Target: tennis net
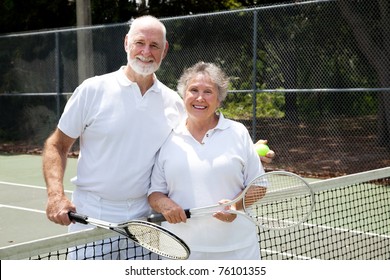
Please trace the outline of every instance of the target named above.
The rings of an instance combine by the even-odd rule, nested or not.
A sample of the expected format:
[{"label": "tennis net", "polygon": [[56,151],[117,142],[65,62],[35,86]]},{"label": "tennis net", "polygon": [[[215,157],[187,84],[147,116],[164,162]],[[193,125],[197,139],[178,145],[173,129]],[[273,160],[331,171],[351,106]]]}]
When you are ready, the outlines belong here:
[{"label": "tennis net", "polygon": [[390,167],[324,180],[312,182],[310,184],[315,194],[315,207],[307,222],[297,227],[286,230],[275,231],[259,230],[259,236],[262,259],[316,259],[351,260],[390,259]]},{"label": "tennis net", "polygon": [[0,260],[20,260],[24,259],[35,260],[108,260],[122,259],[155,260],[160,259],[159,256],[142,247],[137,245],[126,237],[120,236],[116,233],[102,228],[95,228],[82,231],[64,234],[9,246],[0,248]]},{"label": "tennis net", "polygon": [[[307,222],[293,229],[275,231],[259,229],[259,246],[261,251],[262,259],[296,259],[338,259],[343,260],[358,259],[362,260],[390,258],[390,167],[324,180],[315,181],[310,183],[314,190],[316,202],[314,210]],[[82,259],[116,259],[120,255],[120,259],[135,259],[152,260],[160,258],[147,250],[135,245],[125,237],[118,237],[115,233],[102,229],[92,229],[84,231],[66,234],[25,243],[0,248],[0,259],[36,259],[49,260]]]}]

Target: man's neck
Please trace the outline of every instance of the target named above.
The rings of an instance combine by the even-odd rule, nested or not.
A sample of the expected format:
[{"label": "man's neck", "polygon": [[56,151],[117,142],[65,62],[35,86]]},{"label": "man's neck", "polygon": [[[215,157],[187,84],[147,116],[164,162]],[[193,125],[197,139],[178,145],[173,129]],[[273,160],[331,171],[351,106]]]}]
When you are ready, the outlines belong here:
[{"label": "man's neck", "polygon": [[154,82],[154,74],[146,75],[148,76],[141,75],[135,72],[132,68],[127,65],[124,70],[125,72],[125,74],[129,80],[137,84],[140,89],[142,95],[144,95],[145,94],[147,90],[151,88]]}]

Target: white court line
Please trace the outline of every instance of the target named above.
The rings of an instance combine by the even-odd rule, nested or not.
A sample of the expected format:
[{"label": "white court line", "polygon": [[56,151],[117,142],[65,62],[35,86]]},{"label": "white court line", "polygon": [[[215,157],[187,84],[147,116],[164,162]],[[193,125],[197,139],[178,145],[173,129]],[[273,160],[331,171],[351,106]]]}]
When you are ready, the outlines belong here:
[{"label": "white court line", "polygon": [[0,208],[5,207],[3,208],[8,208],[13,209],[26,211],[39,213],[43,214],[47,213],[45,211],[41,210],[34,209],[22,207],[6,205],[2,204],[0,204]]},{"label": "white court line", "polygon": [[[0,204],[0,208],[8,208],[13,209],[26,211],[30,212],[34,212],[44,214],[46,214],[46,212],[42,210],[33,209],[29,208],[14,206],[10,205]],[[0,184],[15,186],[31,188],[35,189],[46,190],[46,188],[44,187],[31,185],[14,183],[8,182],[0,181]],[[65,190],[63,191],[66,193],[73,193],[73,191]]]},{"label": "white court line", "polygon": [[[334,227],[307,223],[303,223],[298,226],[300,227],[305,226],[307,227],[305,228],[316,228],[324,230],[330,230],[337,233],[342,232],[349,233],[352,238],[355,234],[356,235],[381,238],[389,240],[390,236],[389,235],[373,233],[371,232],[367,232],[355,230],[351,230],[346,228]],[[269,254],[280,255],[282,256],[291,258],[292,257],[296,259],[303,260],[308,260],[312,259],[317,260],[317,258],[313,258],[303,255],[299,255],[291,253],[272,250],[268,249],[264,249],[260,248],[261,251]],[[308,244],[302,244],[305,246]]]},{"label": "white court line", "polygon": [[297,255],[289,253],[285,253],[277,251],[266,249],[262,249],[260,250],[269,254],[273,254],[280,255],[288,257],[292,257],[296,259],[303,260],[317,260],[317,258],[313,258],[301,255]]},{"label": "white court line", "polygon": [[334,227],[322,225],[318,225],[306,223],[301,224],[310,227],[316,227],[321,229],[330,230],[338,232],[344,232],[359,235],[366,235],[372,237],[378,237],[386,239],[390,239],[390,235],[374,233],[372,232],[366,232],[357,230],[353,230],[346,228]]},{"label": "white court line", "polygon": [[[2,184],[16,186],[25,187],[37,189],[46,190],[46,187],[32,185],[22,184],[8,182],[2,181],[0,181],[0,184]],[[74,192],[69,190],[64,190],[65,193],[70,193],[70,194]]]}]

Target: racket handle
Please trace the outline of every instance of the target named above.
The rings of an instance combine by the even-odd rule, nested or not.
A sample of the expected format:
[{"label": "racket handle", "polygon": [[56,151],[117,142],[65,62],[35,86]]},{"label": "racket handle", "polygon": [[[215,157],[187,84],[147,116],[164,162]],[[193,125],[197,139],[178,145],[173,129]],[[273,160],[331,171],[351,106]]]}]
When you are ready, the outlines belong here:
[{"label": "racket handle", "polygon": [[[157,223],[161,222],[166,221],[165,217],[161,214],[152,214],[148,216],[147,220],[148,222]],[[184,210],[187,218],[190,218],[191,216],[190,209],[186,209]]]},{"label": "racket handle", "polygon": [[88,216],[76,213],[77,212],[71,212],[71,211],[68,213],[69,219],[79,223],[86,224],[88,224],[87,219],[88,221]]}]

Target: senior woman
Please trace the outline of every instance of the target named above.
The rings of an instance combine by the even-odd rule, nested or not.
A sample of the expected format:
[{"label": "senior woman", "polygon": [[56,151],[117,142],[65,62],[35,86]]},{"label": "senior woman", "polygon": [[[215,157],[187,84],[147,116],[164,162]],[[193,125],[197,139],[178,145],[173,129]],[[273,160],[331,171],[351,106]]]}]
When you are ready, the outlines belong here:
[{"label": "senior woman", "polygon": [[[162,224],[164,226],[185,240],[191,249],[190,259],[260,259],[260,255],[256,228],[251,222],[244,218],[224,211],[220,211],[209,215],[187,219],[183,209],[205,206],[234,199],[252,179],[264,173],[264,170],[257,154],[250,136],[244,125],[238,122],[224,118],[223,114],[217,111],[226,97],[229,80],[225,73],[215,64],[200,62],[185,70],[178,83],[178,92],[182,95],[187,113],[187,118],[182,124],[172,132],[157,156],[152,176],[148,199],[153,210],[163,214],[167,221]],[[232,207],[239,209],[239,204]]]}]

